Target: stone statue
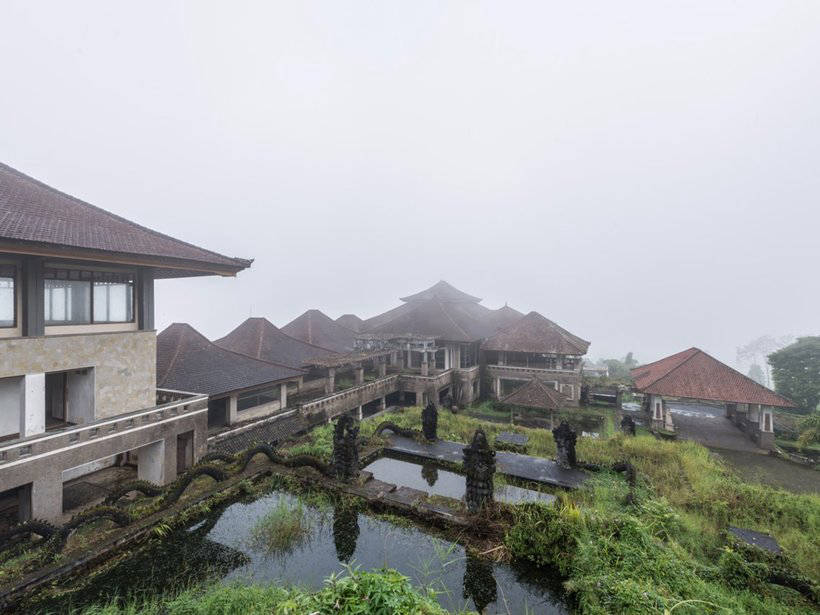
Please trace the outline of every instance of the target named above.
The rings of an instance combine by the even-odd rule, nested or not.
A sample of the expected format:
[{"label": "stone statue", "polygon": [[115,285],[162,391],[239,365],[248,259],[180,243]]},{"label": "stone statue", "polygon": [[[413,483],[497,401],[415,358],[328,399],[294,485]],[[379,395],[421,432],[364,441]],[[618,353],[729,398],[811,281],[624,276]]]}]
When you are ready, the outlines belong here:
[{"label": "stone statue", "polygon": [[624,434],[634,436],[636,433],[636,426],[635,422],[632,417],[628,415],[624,415],[620,423],[621,430]]},{"label": "stone statue", "polygon": [[437,429],[438,411],[436,406],[431,400],[422,411],[422,428],[425,439],[429,441],[435,441],[437,438]]},{"label": "stone statue", "polygon": [[575,430],[571,427],[567,421],[562,420],[559,426],[552,430],[557,449],[557,460],[558,465],[564,468],[570,468],[576,466],[576,451],[575,449],[577,437]]},{"label": "stone statue", "polygon": [[479,512],[485,506],[493,501],[494,487],[493,479],[495,471],[495,452],[489,445],[485,433],[479,429],[474,434],[471,444],[463,449],[464,460],[463,465],[466,476],[466,491],[465,498],[467,506],[469,512],[474,513]]},{"label": "stone statue", "polygon": [[332,463],[332,468],[337,479],[349,482],[358,475],[359,467],[359,457],[357,441],[359,430],[358,422],[349,415],[342,415],[337,421],[334,429]]}]

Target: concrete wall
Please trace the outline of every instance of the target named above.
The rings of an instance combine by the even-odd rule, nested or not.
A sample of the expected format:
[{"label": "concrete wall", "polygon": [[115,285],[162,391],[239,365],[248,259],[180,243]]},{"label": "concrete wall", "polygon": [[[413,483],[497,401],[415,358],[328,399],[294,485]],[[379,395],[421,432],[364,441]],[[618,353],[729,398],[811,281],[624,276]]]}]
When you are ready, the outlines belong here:
[{"label": "concrete wall", "polygon": [[18,433],[20,428],[21,396],[21,377],[7,378],[0,379],[0,437]]},{"label": "concrete wall", "polygon": [[103,418],[154,406],[156,393],[156,334],[152,331],[129,332],[50,336],[25,338],[0,339],[0,378],[93,367],[94,393],[96,398],[95,411],[96,418]]}]

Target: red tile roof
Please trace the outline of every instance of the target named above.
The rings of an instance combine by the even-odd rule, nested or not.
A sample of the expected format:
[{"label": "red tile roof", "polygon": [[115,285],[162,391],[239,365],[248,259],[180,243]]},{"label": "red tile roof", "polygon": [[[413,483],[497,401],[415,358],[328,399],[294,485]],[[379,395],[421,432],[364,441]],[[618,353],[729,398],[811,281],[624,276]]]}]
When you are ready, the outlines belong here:
[{"label": "red tile roof", "polygon": [[211,342],[187,323],[174,323],[157,335],[157,387],[211,395],[218,395],[261,386],[298,377],[306,373],[302,370],[256,359],[223,348]]},{"label": "red tile roof", "polygon": [[281,331],[290,336],[308,343],[340,353],[350,352],[354,349],[356,333],[338,324],[319,310],[312,309],[307,311],[283,327]]},{"label": "red tile roof", "polygon": [[590,343],[574,335],[540,314],[533,311],[487,339],[482,346],[482,350],[521,352],[545,354],[572,355],[582,355],[586,353]]},{"label": "red tile roof", "polygon": [[521,386],[510,394],[500,400],[502,403],[517,406],[541,409],[556,410],[563,408],[567,403],[567,398],[553,387],[547,385],[534,377],[532,380]]},{"label": "red tile roof", "polygon": [[292,337],[284,333],[265,318],[256,317],[247,319],[224,337],[214,341],[217,345],[232,351],[266,361],[296,367],[300,367],[311,364],[311,359],[327,358],[338,355],[334,351],[314,345]]},{"label": "red tile roof", "polygon": [[720,401],[734,403],[748,403],[779,407],[796,407],[792,401],[763,386],[697,348],[694,347],[669,356],[652,363],[637,367],[630,371],[637,390],[644,393],[703,400]]},{"label": "red tile roof", "polygon": [[89,258],[118,255],[118,262],[158,266],[157,277],[168,277],[210,274],[232,275],[250,266],[252,261],[228,257],[193,245],[149,229],[59,191],[0,162],[0,242],[5,243],[3,250],[12,251],[18,246],[21,252],[38,253],[46,248],[77,257]]}]

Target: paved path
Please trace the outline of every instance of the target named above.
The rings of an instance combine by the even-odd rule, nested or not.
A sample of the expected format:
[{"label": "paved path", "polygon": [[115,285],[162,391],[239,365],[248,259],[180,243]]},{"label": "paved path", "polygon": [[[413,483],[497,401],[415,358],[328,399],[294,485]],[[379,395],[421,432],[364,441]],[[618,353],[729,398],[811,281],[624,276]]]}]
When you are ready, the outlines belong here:
[{"label": "paved path", "polygon": [[764,454],[767,452],[760,448],[743,432],[724,416],[724,409],[706,405],[669,403],[668,405],[679,438],[696,441],[708,447],[736,451]]},{"label": "paved path", "polygon": [[[497,472],[519,479],[567,488],[575,488],[581,485],[588,476],[586,472],[576,469],[564,469],[551,460],[503,451],[497,451],[496,456]],[[391,443],[386,450],[422,458],[462,464],[464,444],[441,440],[431,443],[422,443],[410,438],[393,435],[390,437]]]}]

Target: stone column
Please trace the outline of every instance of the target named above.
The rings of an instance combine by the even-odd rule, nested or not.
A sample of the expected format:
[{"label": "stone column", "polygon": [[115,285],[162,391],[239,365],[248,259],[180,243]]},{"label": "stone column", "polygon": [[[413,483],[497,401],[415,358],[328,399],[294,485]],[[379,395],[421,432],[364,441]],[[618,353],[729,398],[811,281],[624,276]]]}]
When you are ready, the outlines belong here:
[{"label": "stone column", "polygon": [[478,513],[486,506],[492,503],[494,494],[495,452],[488,444],[485,433],[479,429],[474,434],[471,444],[463,449],[463,465],[466,476],[466,488],[465,499],[469,513]]},{"label": "stone column", "polygon": [[758,445],[765,449],[774,450],[774,445],[773,412],[771,407],[767,407],[763,406],[761,411],[759,428],[760,428]]},{"label": "stone column", "polygon": [[361,405],[359,405],[357,411],[357,418],[359,421],[363,420],[363,406]]},{"label": "stone column", "polygon": [[428,354],[426,350],[422,353],[421,374],[423,376],[429,376],[429,371]]},{"label": "stone column", "polygon": [[386,376],[386,361],[380,358],[378,361],[377,367],[378,371],[378,375],[381,379],[382,378]]},{"label": "stone column", "polygon": [[24,375],[20,380],[20,422],[19,431],[21,439],[27,437],[45,432],[45,373]]},{"label": "stone column", "polygon": [[280,408],[284,410],[287,406],[288,400],[288,384],[283,382],[280,386]]},{"label": "stone column", "polygon": [[43,476],[33,481],[31,488],[31,518],[45,520],[53,523],[58,522],[63,513],[63,494],[62,473],[58,467],[50,470]]},{"label": "stone column", "polygon": [[444,351],[444,369],[446,370],[450,369],[451,365],[451,345],[446,345]]},{"label": "stone column", "polygon": [[325,384],[325,395],[332,395],[335,391],[335,368],[331,367],[328,369],[327,376]]},{"label": "stone column", "polygon": [[577,437],[575,430],[565,421],[562,420],[559,426],[552,431],[557,450],[557,462],[560,467],[567,469],[576,466],[576,453],[575,449]]},{"label": "stone column", "polygon": [[137,448],[138,466],[137,471],[139,480],[145,480],[153,483],[159,485],[165,484],[165,440],[162,440]]},{"label": "stone column", "polygon": [[385,410],[386,408],[386,396],[383,396],[380,401],[380,410]]},{"label": "stone column", "polygon": [[228,399],[228,424],[230,425],[234,424],[237,420],[238,416],[238,394],[232,394]]},{"label": "stone column", "polygon": [[355,385],[362,385],[364,382],[364,369],[362,365],[357,365],[354,370],[355,374]]}]

